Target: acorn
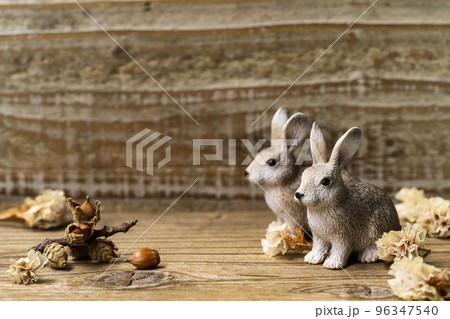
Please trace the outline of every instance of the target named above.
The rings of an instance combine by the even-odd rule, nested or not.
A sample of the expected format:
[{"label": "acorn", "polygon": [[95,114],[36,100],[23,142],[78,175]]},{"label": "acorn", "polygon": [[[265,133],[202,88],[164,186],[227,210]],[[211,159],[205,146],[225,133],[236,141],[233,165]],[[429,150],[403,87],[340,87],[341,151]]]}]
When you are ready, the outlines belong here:
[{"label": "acorn", "polygon": [[148,248],[140,248],[134,252],[130,259],[126,261],[130,263],[139,269],[149,269],[154,268],[160,263],[160,259],[159,254],[156,250]]},{"label": "acorn", "polygon": [[82,234],[85,241],[87,241],[91,235],[92,227],[91,225],[85,224],[80,224],[78,227],[73,229],[70,233],[81,234]]},{"label": "acorn", "polygon": [[89,220],[93,218],[95,214],[94,208],[91,204],[89,200],[89,196],[86,196],[86,198],[85,202],[81,205],[80,204],[80,209],[84,212]]}]

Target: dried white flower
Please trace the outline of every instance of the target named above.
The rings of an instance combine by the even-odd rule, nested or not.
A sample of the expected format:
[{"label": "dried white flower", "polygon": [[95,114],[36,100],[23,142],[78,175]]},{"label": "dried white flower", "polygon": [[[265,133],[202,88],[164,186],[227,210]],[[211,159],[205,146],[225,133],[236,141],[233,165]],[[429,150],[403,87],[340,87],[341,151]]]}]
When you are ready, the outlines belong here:
[{"label": "dried white flower", "polygon": [[410,202],[415,204],[421,200],[425,198],[424,190],[422,190],[415,188],[408,188],[404,187],[399,190],[395,196],[395,198],[403,202]]},{"label": "dried white flower", "polygon": [[288,249],[288,244],[285,239],[290,233],[286,223],[282,225],[274,221],[268,226],[265,238],[261,240],[263,251],[265,254],[271,257],[275,256],[281,253],[285,254]]},{"label": "dried white flower", "polygon": [[435,197],[427,199],[428,207],[424,208],[420,213],[417,219],[417,223],[419,223],[423,229],[425,229],[431,237],[437,237],[446,238],[450,236],[450,200],[446,200],[440,197]]},{"label": "dried white flower", "polygon": [[424,263],[422,257],[415,257],[411,260],[405,257],[399,261],[392,264],[390,268],[389,274],[394,276],[395,278],[388,281],[391,288],[396,295],[405,300],[434,300],[432,301],[444,300],[443,298],[447,293],[446,288],[450,282],[450,274],[445,270],[441,270],[438,268],[428,264]]},{"label": "dried white flower", "polygon": [[40,253],[33,250],[30,250],[27,257],[25,257],[14,259],[10,259],[12,264],[7,271],[8,277],[18,284],[29,284],[38,281],[38,276],[37,278],[36,272],[40,270],[47,262],[47,258]]},{"label": "dried white flower", "polygon": [[395,205],[400,219],[403,219],[413,223],[415,222],[420,212],[421,208],[421,203],[425,198],[424,191],[416,188],[404,188],[406,187],[400,189],[395,196],[396,199],[403,202]]},{"label": "dried white flower", "polygon": [[28,207],[27,211],[23,213],[23,215],[29,227],[36,227],[46,229],[63,225],[66,223],[66,217],[67,213],[66,204],[66,198],[64,195],[64,191],[60,190],[46,190],[33,199],[28,197],[25,199],[25,203]]},{"label": "dried white flower", "polygon": [[426,198],[423,190],[419,190],[415,188],[402,188],[396,195],[396,199],[401,200],[402,203],[395,205],[400,218],[408,220],[410,222],[417,222],[425,230],[426,230],[429,236],[446,238],[450,236],[450,201],[440,197]]},{"label": "dried white flower", "polygon": [[376,242],[377,248],[377,255],[383,260],[388,262],[397,261],[404,257],[411,259],[416,256],[420,256],[430,251],[424,248],[424,244],[426,236],[426,231],[421,229],[419,225],[416,224],[412,225],[409,223],[399,231],[392,231],[383,234],[382,238]]}]

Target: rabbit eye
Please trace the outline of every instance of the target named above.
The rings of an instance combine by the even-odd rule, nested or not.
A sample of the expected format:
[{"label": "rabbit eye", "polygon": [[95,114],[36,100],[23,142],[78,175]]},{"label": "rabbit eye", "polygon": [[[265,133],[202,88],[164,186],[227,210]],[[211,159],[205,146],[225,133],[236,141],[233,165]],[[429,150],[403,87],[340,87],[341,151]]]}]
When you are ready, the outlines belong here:
[{"label": "rabbit eye", "polygon": [[324,178],[321,182],[321,184],[325,186],[329,186],[331,183],[331,182],[328,178]]},{"label": "rabbit eye", "polygon": [[269,159],[267,162],[267,163],[269,166],[273,166],[276,165],[276,161],[273,159]]}]

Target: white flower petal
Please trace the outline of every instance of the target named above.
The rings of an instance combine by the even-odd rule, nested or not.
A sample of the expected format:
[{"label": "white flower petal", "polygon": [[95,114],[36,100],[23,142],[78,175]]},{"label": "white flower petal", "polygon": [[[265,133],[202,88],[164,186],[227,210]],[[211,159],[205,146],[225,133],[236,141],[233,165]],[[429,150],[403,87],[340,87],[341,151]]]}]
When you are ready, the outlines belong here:
[{"label": "white flower petal", "polygon": [[47,258],[40,253],[30,249],[26,258],[11,259],[12,264],[6,272],[7,272],[8,277],[16,283],[21,284],[21,283],[26,284],[37,282],[38,278],[36,272],[40,270],[47,262]]}]

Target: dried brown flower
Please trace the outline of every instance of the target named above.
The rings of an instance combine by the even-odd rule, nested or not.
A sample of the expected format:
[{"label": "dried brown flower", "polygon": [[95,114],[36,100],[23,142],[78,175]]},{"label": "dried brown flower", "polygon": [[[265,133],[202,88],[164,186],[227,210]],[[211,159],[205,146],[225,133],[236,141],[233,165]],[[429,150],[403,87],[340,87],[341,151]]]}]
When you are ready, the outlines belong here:
[{"label": "dried brown flower", "polygon": [[307,242],[304,236],[303,232],[300,228],[296,228],[296,231],[297,235],[288,235],[288,236],[284,238],[287,243],[288,246],[288,250],[297,252],[297,253],[301,252],[305,250],[309,250],[311,249],[311,245]]},{"label": "dried brown flower", "polygon": [[14,259],[10,259],[12,264],[7,271],[8,277],[18,284],[28,284],[37,282],[39,278],[37,277],[36,272],[40,270],[47,262],[47,258],[40,253],[33,250],[30,250],[27,257],[25,257]]},{"label": "dried brown flower", "polygon": [[265,254],[271,257],[275,256],[279,254],[285,254],[289,250],[300,252],[311,248],[310,244],[305,240],[303,233],[299,228],[296,229],[297,235],[292,235],[289,230],[286,224],[280,224],[274,221],[268,226],[265,238],[261,240],[263,251]]},{"label": "dried brown flower", "polygon": [[404,257],[411,259],[416,256],[422,256],[430,251],[424,248],[424,244],[426,236],[426,231],[420,229],[420,226],[416,224],[412,225],[409,223],[399,231],[392,231],[383,234],[382,238],[376,242],[377,248],[377,254],[380,259],[388,262],[397,261]]},{"label": "dried brown flower", "polygon": [[389,274],[394,276],[395,278],[388,281],[391,288],[396,295],[405,300],[431,300],[435,301],[444,300],[444,298],[447,294],[447,289],[450,283],[450,275],[447,270],[443,270],[428,264],[424,263],[422,257],[415,257],[411,260],[405,257],[399,261],[392,264],[390,268]]}]

